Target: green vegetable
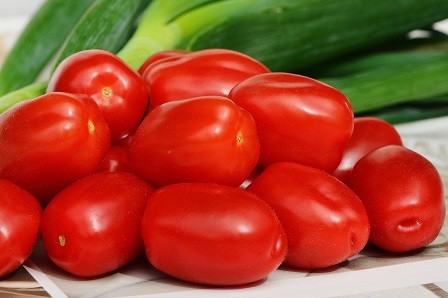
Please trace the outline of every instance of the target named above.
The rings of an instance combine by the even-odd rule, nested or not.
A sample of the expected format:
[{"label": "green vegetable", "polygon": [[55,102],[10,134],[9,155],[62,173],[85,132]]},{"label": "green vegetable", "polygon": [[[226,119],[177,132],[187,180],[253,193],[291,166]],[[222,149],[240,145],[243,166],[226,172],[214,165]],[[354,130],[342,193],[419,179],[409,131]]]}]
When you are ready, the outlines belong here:
[{"label": "green vegetable", "polygon": [[79,19],[84,13],[94,0],[79,0],[75,1],[57,0],[46,0],[43,4],[32,17],[29,22],[19,36],[18,39],[9,53],[0,70],[0,96],[34,82],[64,41],[66,37]]},{"label": "green vegetable", "polygon": [[351,61],[347,61],[334,69],[327,70],[326,73],[333,73],[334,77],[319,77],[318,79],[342,91],[352,103],[355,113],[366,112],[400,103],[421,100],[438,96],[448,94],[448,85],[446,81],[448,74],[448,50],[428,50],[426,51],[404,51],[377,53],[360,57]]},{"label": "green vegetable", "polygon": [[399,0],[395,1],[385,0],[376,1],[352,0],[219,0],[215,1],[207,0],[184,1],[180,0],[154,0],[148,7],[144,17],[136,32],[119,54],[134,67],[141,65],[145,58],[156,51],[175,48],[194,50],[219,47],[237,50],[247,54],[259,60],[275,71],[301,72],[334,59],[377,46],[404,35],[411,30],[418,28],[427,28],[435,22],[448,17],[448,0]]},{"label": "green vegetable", "polygon": [[[124,44],[135,28],[137,19],[142,10],[149,2],[149,0],[135,0],[131,1],[125,0],[96,0],[83,15],[67,37],[63,43],[56,58],[56,65],[66,57],[73,53],[86,49],[99,48],[115,52]],[[0,112],[2,112],[17,102],[39,96],[45,93],[46,82],[39,82],[29,85],[0,97]],[[76,3],[76,1],[66,1],[72,3]],[[20,64],[15,66],[20,69]]]},{"label": "green vegetable", "polygon": [[96,48],[110,51],[115,53],[126,43],[130,36],[134,31],[137,24],[137,19],[142,11],[148,4],[151,0],[96,0],[72,31],[63,45],[57,58],[56,66],[64,59],[74,53],[83,50]]},{"label": "green vegetable", "polygon": [[438,102],[427,99],[422,102],[416,102],[401,104],[394,106],[384,108],[360,115],[365,115],[374,116],[380,118],[389,122],[389,123],[396,124],[409,122],[444,116],[448,115],[448,96],[444,96],[446,97],[440,98],[445,102]]},{"label": "green vegetable", "polygon": [[[66,42],[57,61],[76,51],[88,48],[104,48],[115,52],[121,45],[126,44],[116,53],[134,69],[138,69],[147,57],[161,50],[174,49],[197,50],[207,48],[228,48],[243,52],[259,60],[272,70],[305,73],[309,71],[319,71],[325,64],[389,44],[396,39],[402,40],[410,30],[429,27],[436,22],[448,18],[448,0],[401,0],[393,1],[385,0],[375,1],[353,0],[222,0],[132,0],[97,0],[90,11],[91,16],[84,16],[77,33],[72,33]],[[417,83],[408,93],[393,88],[406,85],[404,81],[415,79],[416,70],[405,65],[401,68],[388,69],[377,66],[374,70],[335,77],[325,77],[326,81],[347,93],[357,112],[372,110],[408,100],[418,100],[439,95],[446,91],[444,87],[428,88],[427,82]],[[425,55],[408,57],[415,67],[419,67],[421,74],[437,73],[444,77],[446,53],[438,52]],[[385,85],[391,88],[380,93],[378,87],[383,84],[386,76],[390,76],[390,84]],[[135,31],[129,36],[136,17],[140,17]],[[91,11],[96,4],[97,15]],[[144,12],[139,16],[140,10],[146,6]]]},{"label": "green vegetable", "polygon": [[11,92],[1,97],[0,104],[0,113],[2,113],[17,103],[21,102],[21,101],[37,97],[44,94],[47,86],[47,82],[37,82],[21,88]]}]

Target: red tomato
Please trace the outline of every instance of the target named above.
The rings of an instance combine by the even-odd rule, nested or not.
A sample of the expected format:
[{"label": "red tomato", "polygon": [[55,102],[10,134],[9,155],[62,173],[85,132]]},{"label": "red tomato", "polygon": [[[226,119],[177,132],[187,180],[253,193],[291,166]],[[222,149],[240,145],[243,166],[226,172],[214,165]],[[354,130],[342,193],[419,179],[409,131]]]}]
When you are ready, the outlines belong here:
[{"label": "red tomato", "polygon": [[42,218],[42,238],[47,254],[54,263],[63,269],[75,275],[85,277],[94,276],[110,272],[124,265],[133,259],[142,251],[143,245],[140,227],[143,214],[148,199],[153,190],[151,186],[139,178],[129,173],[119,172],[102,172],[87,177],[71,185],[58,194],[49,204],[44,211]]},{"label": "red tomato", "polygon": [[349,101],[341,92],[323,83],[310,78],[294,74],[284,73],[264,73],[247,79],[234,87],[229,96],[234,102],[252,114],[257,125],[261,148],[260,159],[260,164],[264,167],[272,163],[281,161],[294,162],[318,168],[331,173],[335,170],[341,159],[344,147],[348,142],[353,130],[353,112]]},{"label": "red tomato", "polygon": [[127,148],[122,146],[111,146],[104,159],[101,164],[97,170],[97,172],[115,172],[119,171],[130,172],[130,167],[127,154],[128,154]]},{"label": "red tomato", "polygon": [[109,126],[113,143],[117,141],[134,131],[139,124],[145,112],[148,101],[148,91],[142,78],[137,72],[133,70],[122,60],[113,54],[107,51],[94,49],[78,52],[64,59],[58,66],[50,80],[48,85],[47,92],[58,91],[73,93],[80,93],[88,95],[94,99],[98,105]]},{"label": "red tomato", "polygon": [[110,134],[107,124],[102,117],[98,107],[92,99],[84,95],[77,95],[65,93],[49,93],[32,100],[21,102],[0,115],[0,178],[9,180],[30,192],[43,204],[47,203],[56,193],[71,183],[94,172],[100,164],[110,146]]},{"label": "red tomato", "polygon": [[398,145],[403,145],[400,135],[394,127],[389,123],[381,119],[373,117],[356,117],[354,120],[354,124],[353,133],[349,141],[344,150],[340,164],[333,174],[337,178],[346,183],[353,167],[359,159],[374,150],[384,146],[393,144]]},{"label": "red tomato", "polygon": [[150,93],[150,102],[153,107],[169,101],[201,96],[208,96],[212,95],[221,96],[227,96],[231,89],[238,83],[256,74],[265,73],[270,71],[265,66],[258,61],[244,54],[235,51],[224,49],[206,49],[183,55],[173,59],[159,60],[159,62],[148,66],[143,75],[145,81]]},{"label": "red tomato", "polygon": [[157,107],[150,112],[133,136],[129,148],[128,159],[133,171],[148,180],[153,184],[159,186],[181,182],[210,182],[233,186],[238,186],[247,178],[255,167],[259,157],[259,144],[255,124],[250,114],[240,108],[227,98],[215,96],[216,97],[200,97],[170,102]]},{"label": "red tomato", "polygon": [[269,206],[255,195],[241,189],[213,184],[192,184],[175,184],[164,187],[154,192],[149,201],[142,222],[142,231],[147,258],[153,266],[170,275],[186,281],[214,285],[235,285],[253,282],[265,278],[281,264],[286,254],[287,242],[282,228],[275,214]]},{"label": "red tomato", "polygon": [[331,266],[344,261],[361,251],[368,241],[370,227],[366,211],[362,203],[353,191],[339,180],[324,171],[298,164],[285,162],[281,162],[269,165],[248,187],[247,190],[254,193],[267,202],[273,209],[277,215],[286,233],[288,240],[288,253],[284,263],[290,266],[305,269],[317,269]]},{"label": "red tomato", "polygon": [[161,61],[162,60],[166,58],[173,58],[178,59],[176,58],[181,57],[186,54],[191,52],[184,50],[165,50],[156,53],[148,57],[138,70],[138,72],[142,75],[143,75],[146,69],[155,62]]},{"label": "red tomato", "polygon": [[113,145],[116,146],[127,148],[128,148],[129,145],[132,138],[133,134],[129,134],[128,136],[114,143]]},{"label": "red tomato", "polygon": [[15,270],[29,257],[35,246],[38,238],[41,218],[42,209],[38,201],[31,194],[12,183],[6,180],[0,179],[0,252],[0,277],[9,274]]},{"label": "red tomato", "polygon": [[365,205],[371,224],[370,242],[383,249],[394,252],[404,252],[424,247],[435,239],[443,226],[445,215],[445,205],[443,185],[441,178],[435,167],[425,158],[419,154],[405,147],[396,145],[389,145],[373,151],[359,160],[354,167],[349,178],[349,185],[358,195]]}]

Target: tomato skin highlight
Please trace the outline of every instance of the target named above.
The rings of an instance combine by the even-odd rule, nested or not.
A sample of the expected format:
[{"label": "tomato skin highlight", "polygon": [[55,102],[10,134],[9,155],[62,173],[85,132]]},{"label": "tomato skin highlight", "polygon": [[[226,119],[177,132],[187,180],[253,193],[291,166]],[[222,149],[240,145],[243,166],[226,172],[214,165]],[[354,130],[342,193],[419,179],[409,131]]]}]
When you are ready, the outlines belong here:
[{"label": "tomato skin highlight", "polygon": [[123,172],[102,172],[87,177],[72,184],[57,195],[48,205],[45,209],[42,218],[42,239],[49,258],[59,267],[77,276],[90,277],[108,273],[123,266],[136,257],[143,250],[143,241],[141,235],[141,220],[149,197],[153,190],[152,186],[132,174]]},{"label": "tomato skin highlight", "polygon": [[107,125],[94,101],[86,95],[54,92],[43,95],[34,99],[19,103],[0,115],[0,178],[9,180],[33,194],[42,204],[48,203],[54,195],[71,183],[95,172],[110,146],[110,133]]},{"label": "tomato skin highlight", "polygon": [[393,252],[405,252],[424,247],[433,241],[438,235],[443,225],[445,218],[446,209],[444,197],[444,187],[440,176],[436,169],[427,159],[411,149],[396,145],[389,145],[375,150],[358,160],[351,173],[348,184],[358,195],[366,207],[371,224],[370,242],[383,249]]},{"label": "tomato skin highlight", "polygon": [[256,194],[270,205],[277,215],[284,229],[288,239],[288,252],[284,264],[293,267],[303,269],[320,269],[341,263],[362,250],[368,241],[370,227],[366,211],[359,198],[343,183],[324,171],[295,163],[279,162],[270,165],[259,175],[252,182],[246,189]]},{"label": "tomato skin highlight", "polygon": [[333,173],[334,176],[344,182],[348,181],[351,170],[359,159],[374,150],[387,145],[403,145],[401,137],[396,129],[389,123],[379,118],[371,117],[355,117],[353,132],[344,150],[341,161],[337,169]]},{"label": "tomato skin highlight", "polygon": [[4,179],[0,179],[0,277],[7,275],[17,269],[31,254],[39,237],[42,208],[37,199],[28,192],[14,184]]},{"label": "tomato skin highlight", "polygon": [[295,162],[324,170],[331,173],[335,170],[341,159],[344,147],[348,142],[353,130],[353,112],[350,102],[341,92],[319,81],[304,76],[288,73],[272,72],[252,76],[235,86],[229,94],[229,98],[244,109],[251,113],[256,123],[261,146],[260,165],[265,167],[274,162]]},{"label": "tomato skin highlight", "polygon": [[149,200],[142,223],[142,231],[147,257],[151,264],[160,270],[170,275],[183,280],[196,283],[223,286],[244,284],[257,281],[266,277],[281,264],[286,254],[287,244],[285,235],[276,215],[268,205],[255,195],[241,189],[214,184],[187,183],[168,185],[155,191]]},{"label": "tomato skin highlight", "polygon": [[143,78],[149,90],[151,107],[155,107],[159,105],[170,101],[202,96],[227,96],[232,88],[240,82],[254,75],[269,72],[268,68],[258,61],[242,53],[226,49],[205,49],[177,56],[168,57],[164,60],[160,60],[148,66],[143,74]]},{"label": "tomato skin highlight", "polygon": [[239,186],[250,174],[257,164],[259,156],[259,143],[255,123],[251,115],[239,107],[227,98],[218,96],[204,96],[166,103],[153,109],[147,116],[134,134],[129,146],[128,158],[132,170],[155,186],[163,186],[169,184],[185,182],[205,182],[222,184],[232,186]]},{"label": "tomato skin highlight", "polygon": [[132,69],[122,60],[112,53],[104,50],[93,49],[78,52],[69,56],[60,63],[51,77],[47,88],[47,92],[53,92],[57,91],[62,92],[85,94],[93,98],[98,105],[109,126],[111,133],[111,138],[113,143],[117,142],[134,131],[139,124],[146,110],[148,102],[148,91],[141,75]]}]

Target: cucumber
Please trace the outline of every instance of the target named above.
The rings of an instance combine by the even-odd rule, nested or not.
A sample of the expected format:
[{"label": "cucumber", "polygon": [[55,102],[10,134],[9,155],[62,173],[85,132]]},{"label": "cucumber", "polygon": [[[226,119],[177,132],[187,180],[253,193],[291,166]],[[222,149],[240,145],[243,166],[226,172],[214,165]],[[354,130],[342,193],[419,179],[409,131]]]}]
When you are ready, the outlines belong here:
[{"label": "cucumber", "polygon": [[74,26],[92,3],[95,0],[79,0],[75,1],[59,0],[46,0],[31,18],[26,26],[19,36],[16,42],[6,58],[0,70],[0,96],[25,86],[35,81],[47,64],[52,58]]}]

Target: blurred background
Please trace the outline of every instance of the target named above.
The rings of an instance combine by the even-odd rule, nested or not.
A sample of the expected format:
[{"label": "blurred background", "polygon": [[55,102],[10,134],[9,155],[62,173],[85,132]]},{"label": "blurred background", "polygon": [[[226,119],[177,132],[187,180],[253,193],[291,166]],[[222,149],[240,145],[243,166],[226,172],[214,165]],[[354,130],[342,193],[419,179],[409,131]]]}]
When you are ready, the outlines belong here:
[{"label": "blurred background", "polygon": [[13,44],[13,43],[24,26],[25,26],[28,19],[32,14],[36,10],[37,10],[44,0],[0,0],[0,66],[2,63],[6,53]]}]

